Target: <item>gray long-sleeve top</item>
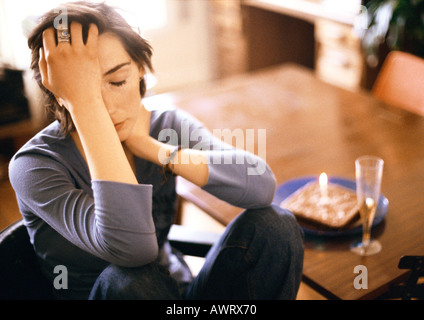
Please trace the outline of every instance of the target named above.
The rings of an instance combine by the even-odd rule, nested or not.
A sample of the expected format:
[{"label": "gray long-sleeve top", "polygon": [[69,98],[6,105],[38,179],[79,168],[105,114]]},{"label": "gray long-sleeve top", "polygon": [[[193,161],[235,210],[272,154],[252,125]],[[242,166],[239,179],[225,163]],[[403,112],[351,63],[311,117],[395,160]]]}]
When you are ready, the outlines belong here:
[{"label": "gray long-sleeve top", "polygon": [[[169,174],[165,176],[161,167],[143,159],[135,158],[136,175],[139,185],[133,185],[108,181],[91,180],[88,167],[69,134],[65,136],[60,133],[60,123],[53,122],[22,147],[13,158],[9,166],[9,174],[25,224],[44,273],[52,282],[57,275],[53,272],[55,266],[62,265],[68,269],[69,289],[60,293],[67,298],[86,298],[96,278],[108,264],[135,267],[155,261],[160,250],[164,247],[169,229],[174,219],[176,197],[174,176]],[[194,118],[178,109],[152,111],[150,133],[152,137],[161,140],[167,137],[169,143],[190,144],[183,147],[201,147],[207,152],[209,179],[203,189],[223,200],[243,208],[263,207],[271,203],[275,190],[275,179],[272,172],[263,160],[248,152],[237,150],[215,138]],[[169,265],[171,260],[160,258]]]}]

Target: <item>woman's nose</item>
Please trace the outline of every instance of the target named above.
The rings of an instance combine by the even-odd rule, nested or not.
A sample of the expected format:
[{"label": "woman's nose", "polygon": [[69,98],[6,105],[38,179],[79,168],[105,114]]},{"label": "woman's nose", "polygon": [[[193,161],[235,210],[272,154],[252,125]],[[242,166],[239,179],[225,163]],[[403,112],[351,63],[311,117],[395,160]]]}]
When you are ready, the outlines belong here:
[{"label": "woman's nose", "polygon": [[108,112],[110,116],[112,116],[116,113],[117,109],[118,111],[117,104],[112,102],[113,101],[108,101],[108,100],[103,98],[104,102],[105,105]]},{"label": "woman's nose", "polygon": [[116,108],[115,108],[111,106],[106,105],[106,108],[110,116],[113,116],[116,112]]}]

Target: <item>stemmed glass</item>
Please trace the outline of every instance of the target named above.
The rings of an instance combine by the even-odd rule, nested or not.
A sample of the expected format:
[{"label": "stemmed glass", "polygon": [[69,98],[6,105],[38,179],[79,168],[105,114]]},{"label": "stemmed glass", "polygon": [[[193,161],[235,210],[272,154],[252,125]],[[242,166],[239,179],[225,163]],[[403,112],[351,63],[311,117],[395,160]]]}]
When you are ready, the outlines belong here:
[{"label": "stemmed glass", "polygon": [[363,256],[373,255],[381,251],[382,245],[376,240],[371,240],[371,228],[375,215],[379,200],[384,161],[378,157],[372,156],[362,156],[355,160],[356,188],[357,197],[360,208],[360,214],[362,222],[363,231],[362,238],[362,242],[352,244],[351,251]]}]

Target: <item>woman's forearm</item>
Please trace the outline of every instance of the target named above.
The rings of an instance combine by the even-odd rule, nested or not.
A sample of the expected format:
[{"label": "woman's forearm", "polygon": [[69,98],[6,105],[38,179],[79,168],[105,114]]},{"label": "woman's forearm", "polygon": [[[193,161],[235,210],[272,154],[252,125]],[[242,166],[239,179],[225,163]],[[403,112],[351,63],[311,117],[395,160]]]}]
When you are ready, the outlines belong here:
[{"label": "woman's forearm", "polygon": [[[201,187],[207,183],[209,175],[207,161],[205,153],[199,150],[189,149],[182,149],[177,153],[168,167],[172,170],[173,173],[182,177]],[[139,135],[137,138],[134,134],[131,139],[126,141],[127,145],[136,156],[143,158],[161,166],[163,166],[164,162],[175,148],[175,146],[163,143],[149,136]]]},{"label": "woman's forearm", "polygon": [[89,168],[92,180],[103,180],[134,184],[138,183],[126,156],[119,138],[101,97],[85,102],[77,108],[68,108],[71,110],[76,110],[71,112],[72,118],[78,133]]},{"label": "woman's forearm", "polygon": [[173,172],[178,175],[192,182],[202,188],[208,182],[209,172],[205,152],[199,150],[191,149],[181,149],[175,157],[175,161],[169,165]]}]

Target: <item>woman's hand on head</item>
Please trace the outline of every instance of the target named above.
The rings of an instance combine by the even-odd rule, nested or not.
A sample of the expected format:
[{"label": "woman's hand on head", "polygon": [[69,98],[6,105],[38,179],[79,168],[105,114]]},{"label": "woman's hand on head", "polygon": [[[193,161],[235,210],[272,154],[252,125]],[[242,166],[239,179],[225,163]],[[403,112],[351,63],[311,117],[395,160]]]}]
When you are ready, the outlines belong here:
[{"label": "woman's hand on head", "polygon": [[40,54],[39,67],[42,79],[43,86],[55,95],[59,104],[63,105],[72,113],[73,106],[77,106],[83,101],[90,101],[90,97],[96,99],[101,98],[101,74],[98,56],[98,39],[99,35],[97,25],[91,24],[89,28],[87,42],[84,43],[83,38],[82,25],[76,22],[72,22],[70,28],[71,42],[56,42],[56,29],[52,28],[46,29],[43,33],[43,46],[40,50]]}]

